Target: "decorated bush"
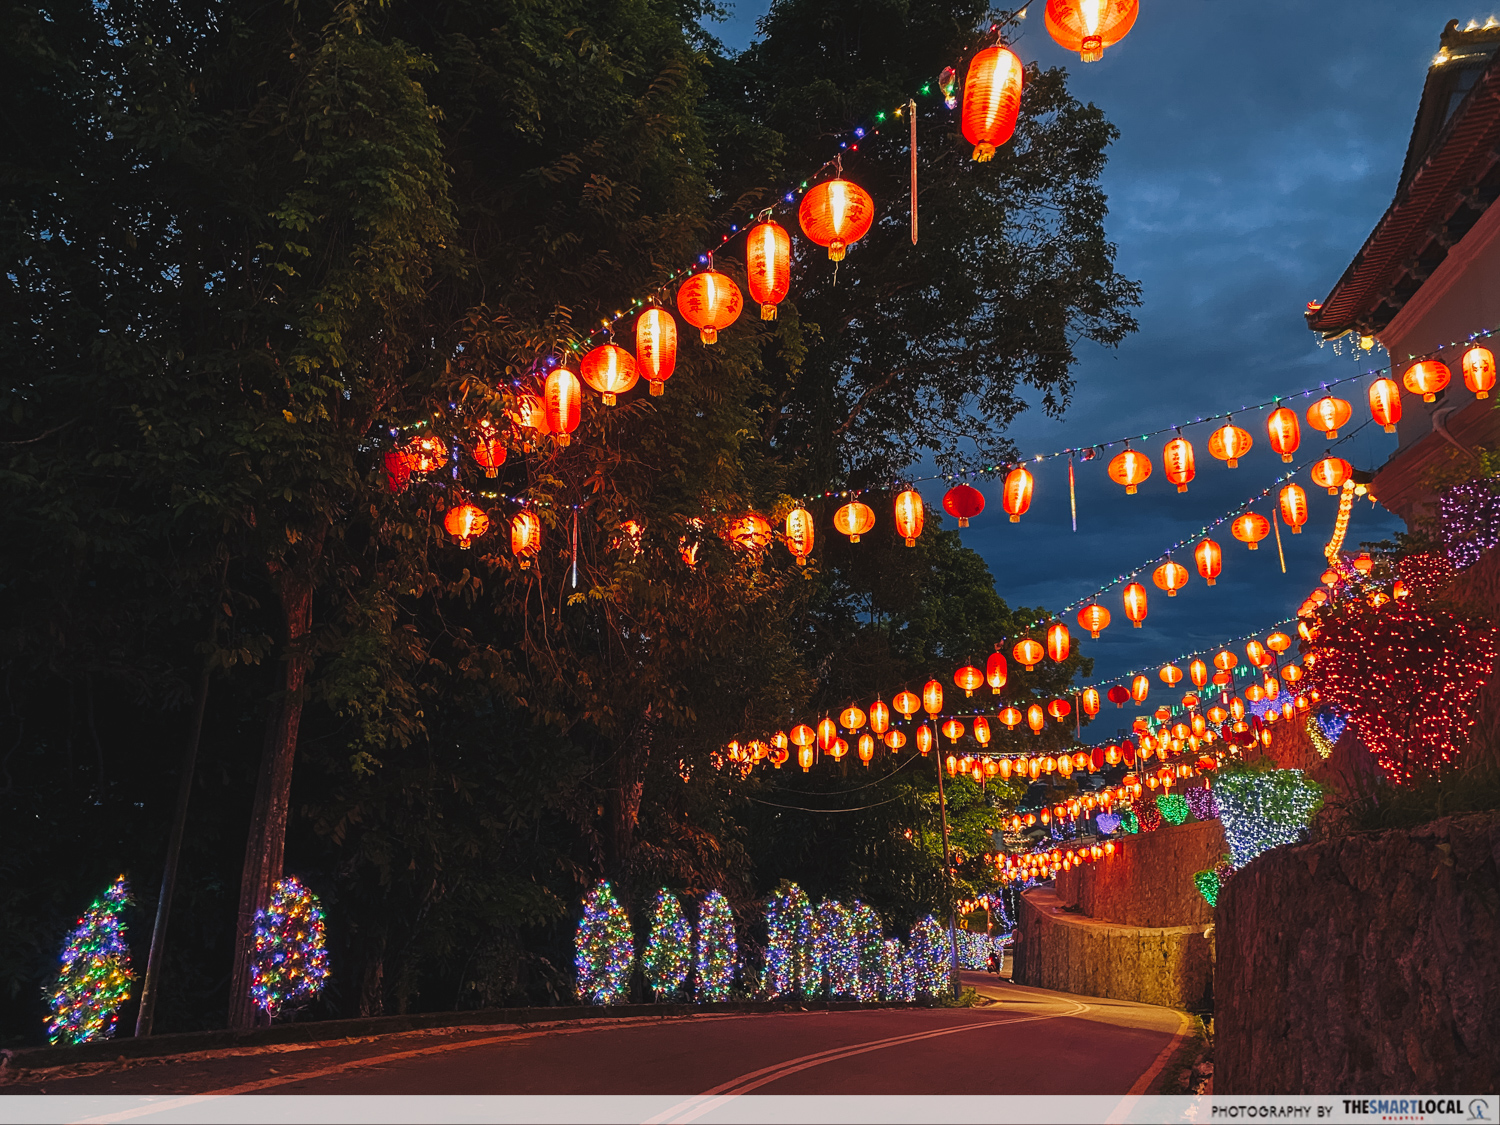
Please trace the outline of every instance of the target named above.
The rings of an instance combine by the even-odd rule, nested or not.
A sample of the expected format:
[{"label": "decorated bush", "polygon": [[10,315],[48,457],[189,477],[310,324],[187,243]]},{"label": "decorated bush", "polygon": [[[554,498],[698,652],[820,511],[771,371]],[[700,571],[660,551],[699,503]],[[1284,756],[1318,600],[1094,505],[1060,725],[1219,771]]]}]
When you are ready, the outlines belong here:
[{"label": "decorated bush", "polygon": [[951,955],[946,930],[930,915],[919,922],[912,930],[909,946],[912,964],[913,984],[916,994],[938,997],[951,987]]},{"label": "decorated bush", "polygon": [[854,940],[857,948],[858,998],[865,1001],[880,1000],[885,975],[883,961],[883,932],[879,916],[869,905],[856,901],[850,912],[854,933]]},{"label": "decorated bush", "polygon": [[134,976],[121,913],[131,901],[128,885],[123,874],[91,905],[68,936],[62,951],[60,972],[50,995],[51,1017],[46,1025],[50,1043],[70,1045],[112,1037],[117,1029],[118,1011],[127,999]]},{"label": "decorated bush", "polygon": [[1243,767],[1222,769],[1214,792],[1230,850],[1230,862],[1235,869],[1242,868],[1256,856],[1269,848],[1299,840],[1324,801],[1321,786],[1305,777],[1300,769],[1262,769]]},{"label": "decorated bush", "polygon": [[766,915],[768,935],[763,986],[767,996],[796,995],[811,997],[820,990],[822,973],[815,944],[814,912],[806,895],[796,883],[785,882],[767,902]]},{"label": "decorated bush", "polygon": [[657,893],[653,906],[651,927],[647,945],[642,957],[643,973],[647,984],[659,1001],[684,997],[685,988],[693,963],[693,933],[676,895],[663,889]]},{"label": "decorated bush", "polygon": [[734,919],[727,900],[721,892],[714,890],[706,896],[700,909],[698,928],[696,976],[696,994],[699,1001],[720,1001],[728,998],[735,970],[737,952]]},{"label": "decorated bush", "polygon": [[599,883],[585,899],[583,914],[575,934],[575,960],[578,996],[584,1003],[606,1005],[625,1002],[628,998],[631,972],[634,960],[634,937],[628,916],[618,901],[608,881]]},{"label": "decorated bush", "polygon": [[285,1012],[303,1006],[321,991],[329,975],[324,918],[316,896],[293,875],[274,883],[269,906],[256,914],[254,925],[254,948],[251,970],[251,994],[255,1004],[273,1020]]}]

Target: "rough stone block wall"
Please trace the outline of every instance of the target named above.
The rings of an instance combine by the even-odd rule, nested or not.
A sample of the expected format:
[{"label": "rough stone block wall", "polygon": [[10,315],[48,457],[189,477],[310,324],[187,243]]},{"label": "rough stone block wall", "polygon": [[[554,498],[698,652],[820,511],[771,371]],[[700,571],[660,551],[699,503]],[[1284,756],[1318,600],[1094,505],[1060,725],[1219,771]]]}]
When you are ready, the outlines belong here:
[{"label": "rough stone block wall", "polygon": [[1415,830],[1362,834],[1268,851],[1234,876],[1220,895],[1217,923],[1215,1093],[1229,1094],[1457,1093],[1494,1090],[1500,1067],[1500,813],[1441,819]]},{"label": "rough stone block wall", "polygon": [[1153,928],[1109,923],[1067,912],[1055,892],[1039,887],[1022,896],[1013,977],[1017,982],[1081,995],[1112,998],[1175,1007],[1195,1007],[1207,998],[1212,978],[1210,947],[1201,925]]},{"label": "rough stone block wall", "polygon": [[1116,855],[1059,874],[1054,881],[1057,896],[1063,906],[1076,907],[1089,917],[1115,923],[1156,928],[1197,925],[1200,929],[1213,921],[1213,912],[1191,881],[1194,872],[1212,867],[1227,850],[1221,822],[1213,820],[1164,826],[1154,832],[1144,832],[1117,840]]}]

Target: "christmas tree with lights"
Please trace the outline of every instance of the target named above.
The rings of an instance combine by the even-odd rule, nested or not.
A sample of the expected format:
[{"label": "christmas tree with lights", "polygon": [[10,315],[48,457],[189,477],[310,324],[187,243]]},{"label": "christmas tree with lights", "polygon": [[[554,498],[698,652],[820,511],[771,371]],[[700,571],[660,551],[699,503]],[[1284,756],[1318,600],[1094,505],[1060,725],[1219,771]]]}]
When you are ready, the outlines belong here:
[{"label": "christmas tree with lights", "polygon": [[764,989],[768,996],[799,994],[805,997],[815,996],[821,985],[821,968],[816,952],[814,911],[805,893],[796,883],[784,882],[767,903],[766,912],[768,939],[766,951]]},{"label": "christmas tree with lights", "polygon": [[663,889],[657,894],[654,904],[649,939],[641,962],[646,981],[658,1000],[679,998],[685,991],[685,986],[692,967],[693,934],[677,896]]},{"label": "christmas tree with lights", "polygon": [[46,1027],[50,1043],[72,1045],[114,1036],[119,1010],[126,1000],[134,977],[121,914],[131,900],[128,886],[123,874],[92,904],[69,935],[61,955],[61,969],[50,996],[52,1015]]},{"label": "christmas tree with lights", "polygon": [[727,1000],[735,969],[737,947],[734,920],[727,900],[720,891],[714,890],[706,896],[700,910],[698,927],[696,989],[699,1002]]},{"label": "christmas tree with lights", "polygon": [[251,972],[251,993],[253,1001],[273,1020],[283,1012],[306,1004],[321,991],[329,975],[324,918],[316,896],[292,875],[274,883],[269,905],[257,913],[254,922],[254,948]]},{"label": "christmas tree with lights", "polygon": [[579,997],[585,1003],[606,1005],[625,1002],[628,997],[634,957],[634,937],[628,916],[618,901],[610,884],[605,881],[598,884],[584,900],[584,911],[575,935],[575,962]]}]

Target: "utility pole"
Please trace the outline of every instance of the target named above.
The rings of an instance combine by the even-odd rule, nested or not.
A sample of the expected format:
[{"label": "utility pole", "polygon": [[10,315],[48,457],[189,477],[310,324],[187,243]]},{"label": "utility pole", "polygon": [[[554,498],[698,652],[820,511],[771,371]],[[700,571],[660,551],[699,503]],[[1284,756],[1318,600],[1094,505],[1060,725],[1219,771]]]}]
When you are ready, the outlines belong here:
[{"label": "utility pole", "polygon": [[960,970],[956,938],[956,912],[953,901],[953,876],[950,856],[949,835],[943,774],[943,758],[940,745],[936,745],[935,750],[942,836],[945,881],[950,905],[949,934],[952,971],[952,985],[955,998],[961,995]]}]

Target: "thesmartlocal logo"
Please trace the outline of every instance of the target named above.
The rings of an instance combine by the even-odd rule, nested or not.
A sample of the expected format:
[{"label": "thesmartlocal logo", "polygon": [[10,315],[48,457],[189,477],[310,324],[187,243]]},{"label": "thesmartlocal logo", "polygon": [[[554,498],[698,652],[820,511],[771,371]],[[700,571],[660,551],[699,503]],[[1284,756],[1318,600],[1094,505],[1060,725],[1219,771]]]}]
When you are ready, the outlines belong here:
[{"label": "thesmartlocal logo", "polygon": [[1482,1098],[1444,1097],[1409,1098],[1375,1097],[1375,1098],[1341,1098],[1344,1114],[1348,1117],[1374,1117],[1384,1121],[1424,1121],[1431,1117],[1440,1117],[1450,1120],[1457,1117],[1466,1122],[1494,1122],[1490,1101]]}]

